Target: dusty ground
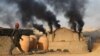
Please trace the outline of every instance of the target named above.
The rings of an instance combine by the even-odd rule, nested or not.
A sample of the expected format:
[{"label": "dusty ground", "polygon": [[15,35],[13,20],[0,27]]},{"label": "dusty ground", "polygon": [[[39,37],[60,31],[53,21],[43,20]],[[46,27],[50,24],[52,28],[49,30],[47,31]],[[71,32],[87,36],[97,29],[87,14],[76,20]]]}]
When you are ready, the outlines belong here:
[{"label": "dusty ground", "polygon": [[[44,54],[38,54],[26,55],[16,54],[12,56],[100,56],[99,54],[100,52],[100,43],[95,43],[94,46],[93,52],[80,54],[74,54],[67,52],[48,52]],[[9,56],[7,55],[0,55],[1,56]]]},{"label": "dusty ground", "polygon": [[[99,53],[100,53],[100,43],[94,43],[94,48],[93,48],[93,51],[89,53],[88,51],[87,53],[81,53],[81,54],[78,53],[78,54],[75,54],[75,53],[70,53],[70,52],[57,52],[56,50],[55,52],[48,52],[43,54],[21,55],[19,54],[20,52],[16,50],[13,51],[14,55],[13,56],[100,56]],[[4,42],[5,45],[4,46],[0,45],[0,56],[10,56],[5,54],[1,54],[2,53],[2,50],[6,52],[6,49],[8,49],[8,47],[7,44],[9,44],[8,42]],[[78,50],[77,52],[79,52]],[[1,41],[1,40],[0,40]],[[0,43],[1,43],[1,42]],[[54,44],[55,45],[55,44]],[[5,46],[5,47],[4,47]]]},{"label": "dusty ground", "polygon": [[[70,38],[69,39],[68,38],[64,38],[64,35],[68,36],[68,35],[66,35],[68,32],[65,31],[64,29],[63,32],[60,33],[66,32],[66,33],[64,33],[64,35],[63,36],[57,36],[58,38],[55,38],[56,40],[55,41],[58,41],[58,42],[50,42],[49,44],[50,44],[50,46],[49,49],[53,49],[54,50],[54,52],[47,52],[48,53],[40,54],[38,53],[37,55],[36,53],[30,55],[25,55],[24,54],[22,55],[22,54],[20,54],[20,52],[17,50],[16,49],[13,52],[14,55],[13,56],[100,56],[99,54],[100,53],[100,42],[98,41],[94,43],[94,45],[93,45],[93,51],[92,52],[85,52],[85,53],[71,53],[68,51],[67,52],[63,52],[64,49],[66,49],[66,47],[69,47],[67,46],[68,42],[66,42],[67,40],[66,39],[68,39],[68,41],[71,41],[72,39],[70,40]],[[9,45],[10,45],[10,42],[9,42],[10,40],[9,37],[5,36],[4,37],[0,37],[0,56],[10,56],[6,54],[8,51],[7,50],[9,50]],[[77,50],[80,49],[81,46],[82,46],[82,48],[85,48],[86,49],[83,44],[80,44],[80,42],[76,42],[76,43],[73,42],[74,44],[71,45],[72,47],[77,47],[78,49],[74,49]],[[71,34],[69,34],[69,38],[70,36],[74,35],[69,31]],[[62,51],[56,51],[57,49],[61,49]],[[59,40],[63,41],[62,40],[65,41],[65,42],[59,42]],[[76,41],[76,39],[73,39],[74,40]],[[58,35],[60,35],[59,33]],[[59,38],[59,40],[57,40]],[[59,45],[57,46],[57,45]],[[81,51],[83,51],[81,50]],[[72,34],[72,35],[71,34]],[[74,37],[75,37],[75,36]],[[62,37],[62,38],[61,38]],[[83,42],[82,42],[83,43]],[[77,43],[78,43],[78,44]],[[76,44],[77,44],[77,45]],[[76,45],[76,46],[75,45]],[[80,45],[81,45],[81,46]],[[83,46],[82,45],[83,45]],[[79,47],[79,48],[78,47]],[[84,50],[85,51],[85,50]],[[76,52],[77,52],[77,51]]]}]

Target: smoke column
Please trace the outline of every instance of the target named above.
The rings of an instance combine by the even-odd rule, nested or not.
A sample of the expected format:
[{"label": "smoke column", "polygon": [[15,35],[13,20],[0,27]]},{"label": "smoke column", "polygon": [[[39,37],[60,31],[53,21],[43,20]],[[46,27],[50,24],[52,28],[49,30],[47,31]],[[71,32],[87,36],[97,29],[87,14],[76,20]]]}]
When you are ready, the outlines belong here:
[{"label": "smoke column", "polygon": [[[6,1],[13,2],[14,3],[15,1],[15,5],[16,3],[18,7],[21,14],[21,20],[24,27],[27,23],[28,22],[34,23],[33,19],[32,21],[32,16],[36,16],[37,18],[48,22],[48,24],[52,31],[52,25],[55,25],[56,28],[58,28],[61,26],[57,23],[60,22],[55,18],[57,17],[53,14],[54,13],[48,10],[47,9],[46,5],[41,2],[40,2],[36,0],[8,0]],[[65,13],[65,17],[68,17],[69,19],[69,24],[70,24],[72,29],[76,31],[81,32],[82,29],[84,25],[83,19],[81,18],[83,18],[85,9],[83,8],[85,8],[84,4],[86,3],[86,0],[43,0],[48,2],[45,2],[51,5],[52,4],[53,5],[55,9],[53,10],[58,11],[64,11]],[[3,1],[5,0],[0,0]],[[76,27],[73,27],[74,26]]]},{"label": "smoke column", "polygon": [[[22,16],[22,23],[24,27],[27,23],[28,22],[34,23],[33,19],[32,21],[32,16],[36,16],[38,19],[42,20],[47,21],[48,24],[51,30],[52,33],[52,27],[53,29],[52,25],[53,25],[57,28],[60,28],[60,25],[58,23],[58,19],[57,21],[55,14],[54,16],[53,12],[49,11],[47,11],[47,8],[43,3],[35,1],[36,0],[22,0],[18,1],[14,1],[17,3]],[[33,25],[34,25],[34,24],[33,23]]]},{"label": "smoke column", "polygon": [[[83,13],[84,9],[83,11],[84,7],[84,3],[83,0],[73,0],[71,1],[70,2],[70,7],[68,8],[70,8],[66,14],[65,16],[69,17],[69,24],[71,25],[71,29],[75,31],[76,32],[78,32],[79,36],[80,37],[84,24],[83,17],[84,11]],[[80,38],[79,37],[79,39],[80,39]]]},{"label": "smoke column", "polygon": [[46,31],[43,26],[44,25],[33,24],[33,28],[34,27],[40,31],[41,31],[45,34],[47,35]]},{"label": "smoke column", "polygon": [[[64,10],[65,14],[66,15],[64,16],[69,18],[69,25],[72,27],[70,28],[76,32],[78,32],[80,38],[80,35],[82,31],[84,24],[83,18],[85,9],[86,0],[44,0],[46,1],[50,4],[54,6],[55,10],[58,10],[59,12],[59,10],[63,12]],[[61,8],[63,9],[60,9]]]}]

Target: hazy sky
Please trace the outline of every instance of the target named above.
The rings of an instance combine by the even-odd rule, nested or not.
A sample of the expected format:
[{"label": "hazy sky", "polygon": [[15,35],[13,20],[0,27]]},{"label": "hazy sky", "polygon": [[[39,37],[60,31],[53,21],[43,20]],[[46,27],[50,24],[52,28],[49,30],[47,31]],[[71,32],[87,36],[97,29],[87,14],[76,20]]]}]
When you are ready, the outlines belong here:
[{"label": "hazy sky", "polygon": [[[84,26],[84,30],[86,30],[86,29],[97,29],[100,28],[100,0],[89,0],[88,3],[86,4],[86,11],[85,11],[85,16],[84,16],[85,26]],[[61,15],[58,16],[59,19],[62,20],[61,22],[63,26],[66,26],[66,25],[68,26],[66,20],[64,19],[64,17],[61,16]],[[61,18],[63,18],[61,19]],[[63,20],[62,19],[63,19]]]},{"label": "hazy sky", "polygon": [[89,3],[88,1],[89,5],[88,3],[86,9],[86,14],[84,19],[86,23],[86,25],[84,26],[88,27],[89,26],[93,28],[100,28],[100,0],[89,0]]},{"label": "hazy sky", "polygon": [[[86,9],[84,18],[85,24],[84,29],[91,29],[89,28],[94,29],[100,28],[100,0],[89,0],[87,4],[86,5]],[[63,24],[61,25],[65,27],[66,25],[68,28],[68,20],[66,20],[62,14],[63,13],[60,13],[57,18],[62,21],[59,23]],[[8,6],[7,5],[3,6],[5,5],[2,3],[0,3],[0,6],[3,7],[7,7],[5,10],[6,11],[7,10],[8,11]],[[10,9],[8,13],[8,15],[10,11],[11,12],[16,13],[14,12],[15,10],[14,11],[12,10],[16,7],[13,6],[13,8],[11,7],[9,7]],[[2,19],[2,13],[0,13],[0,20],[3,20]],[[14,17],[16,16],[13,16],[13,14],[10,15]],[[1,21],[0,22],[0,24],[2,24]],[[2,0],[0,0],[0,1],[1,1]],[[52,9],[51,8],[51,10],[52,10]],[[66,23],[66,21],[67,21],[67,22]]]}]

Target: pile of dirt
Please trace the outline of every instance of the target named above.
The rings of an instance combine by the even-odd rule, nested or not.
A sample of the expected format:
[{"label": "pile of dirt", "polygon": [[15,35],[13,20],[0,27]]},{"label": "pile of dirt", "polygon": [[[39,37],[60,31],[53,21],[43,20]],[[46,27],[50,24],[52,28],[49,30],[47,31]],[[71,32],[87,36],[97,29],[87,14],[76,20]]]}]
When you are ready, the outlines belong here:
[{"label": "pile of dirt", "polygon": [[58,29],[55,33],[55,38],[54,36],[50,36],[47,38],[54,40],[53,42],[50,41],[49,45],[49,49],[66,49],[71,53],[87,53],[88,51],[87,47],[88,49],[87,44],[87,43],[82,35],[81,39],[83,39],[79,41],[78,37],[78,33],[72,31],[66,28],[60,28],[62,29]]}]

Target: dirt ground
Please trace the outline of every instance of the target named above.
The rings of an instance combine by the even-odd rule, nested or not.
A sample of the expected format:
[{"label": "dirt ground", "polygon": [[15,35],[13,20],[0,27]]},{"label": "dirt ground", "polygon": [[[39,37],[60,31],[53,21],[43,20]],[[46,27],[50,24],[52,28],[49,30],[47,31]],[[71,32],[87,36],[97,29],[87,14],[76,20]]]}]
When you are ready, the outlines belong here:
[{"label": "dirt ground", "polygon": [[[68,51],[67,52],[63,52],[63,51],[54,51],[54,52],[47,52],[47,53],[34,53],[30,55],[20,54],[20,52],[18,50],[14,49],[13,54],[12,56],[100,56],[99,53],[100,53],[100,42],[96,42],[93,44],[93,51],[92,52],[85,52],[85,53],[71,53]],[[0,56],[11,56],[6,54],[8,52],[7,50],[9,50],[9,45],[11,45],[11,43],[10,43],[11,40],[10,40],[10,38],[6,36],[3,37],[0,36]],[[66,42],[60,42],[58,40],[55,40],[55,41],[58,41],[57,43],[55,42],[52,43],[52,44],[50,44],[51,42],[48,43],[50,44],[51,46],[49,46],[49,49],[51,48],[52,49],[53,48],[53,50],[57,50],[57,48],[59,47],[59,49],[63,50],[62,49],[66,49],[67,46],[66,46],[67,45]],[[65,40],[66,38],[64,38],[64,36],[59,36],[59,40],[61,40],[61,41],[64,40],[64,41],[67,41]],[[78,48],[77,50],[79,49],[78,47],[80,47],[80,45],[83,46],[78,42],[79,44],[75,43],[75,45],[72,46],[74,47],[76,44],[78,45],[78,47],[76,46]],[[65,30],[63,32],[60,33],[66,32]],[[71,34],[69,36],[73,36]],[[58,38],[55,38],[55,39],[58,39]],[[66,35],[67,33],[65,35],[68,36],[68,35]],[[58,47],[57,45],[59,45]],[[68,40],[69,41],[70,39]],[[62,44],[62,43],[64,43]],[[67,32],[68,32],[68,31]],[[59,35],[59,34],[58,35]],[[58,36],[57,37],[58,37]],[[62,38],[61,37],[62,37]],[[60,38],[61,38],[61,39]],[[61,39],[62,39],[62,40]],[[76,41],[76,40],[75,40]],[[58,42],[59,42],[59,43]],[[80,44],[80,45],[79,45]],[[55,47],[55,48],[54,48]],[[83,48],[83,47],[82,47]],[[75,50],[76,50],[76,49]],[[76,52],[77,52],[77,51]]]},{"label": "dirt ground", "polygon": [[[75,54],[67,52],[49,52],[42,54],[36,54],[28,55],[16,54],[12,56],[100,56],[99,54],[100,52],[100,43],[95,43],[94,46],[93,51],[89,53],[77,54]],[[0,55],[1,56],[10,56],[8,55]]]},{"label": "dirt ground", "polygon": [[[14,52],[14,55],[12,56],[100,56],[99,54],[100,52],[100,43],[94,43],[94,47],[92,52],[82,53],[81,54],[77,53],[64,52],[54,51],[56,52],[49,52],[42,54],[37,54],[25,55],[19,54],[20,52],[15,49],[13,52]],[[6,52],[5,50],[8,49],[7,46],[4,47],[0,45],[0,56],[10,56],[6,54],[1,54],[2,52],[2,50]],[[9,44],[9,43],[5,44],[6,42],[4,43],[5,45]],[[78,50],[77,52],[79,52]],[[1,41],[1,40],[0,39],[0,41]],[[54,45],[55,45],[55,44],[54,43]],[[2,47],[3,47],[3,48],[2,49]]]},{"label": "dirt ground", "polygon": [[[62,51],[47,52],[47,53],[40,54],[40,53],[35,53],[30,55],[25,55],[24,54],[22,55],[22,54],[20,54],[20,52],[18,50],[15,49],[13,52],[14,55],[13,56],[100,56],[99,53],[100,53],[100,42],[96,42],[96,43],[95,42],[93,47],[93,51],[92,52],[82,53],[81,54],[78,53],[77,55],[76,53],[64,52]],[[4,41],[2,42],[1,40],[2,40],[2,39],[0,40],[1,42],[0,43],[3,43],[3,45],[6,45],[6,46],[3,46],[0,44],[0,56],[10,56],[10,55],[6,55],[6,54],[4,54],[4,53],[6,53],[7,51],[6,51],[8,48],[7,44],[9,44],[9,42],[7,41],[4,42]],[[5,38],[5,41],[7,38],[6,37],[3,37],[3,40]],[[62,44],[61,47],[65,47]],[[55,45],[56,43],[52,45]],[[1,54],[2,52],[3,54]],[[2,48],[2,47],[4,47]],[[3,52],[5,52],[3,53]],[[9,39],[9,38],[8,39]]]}]

